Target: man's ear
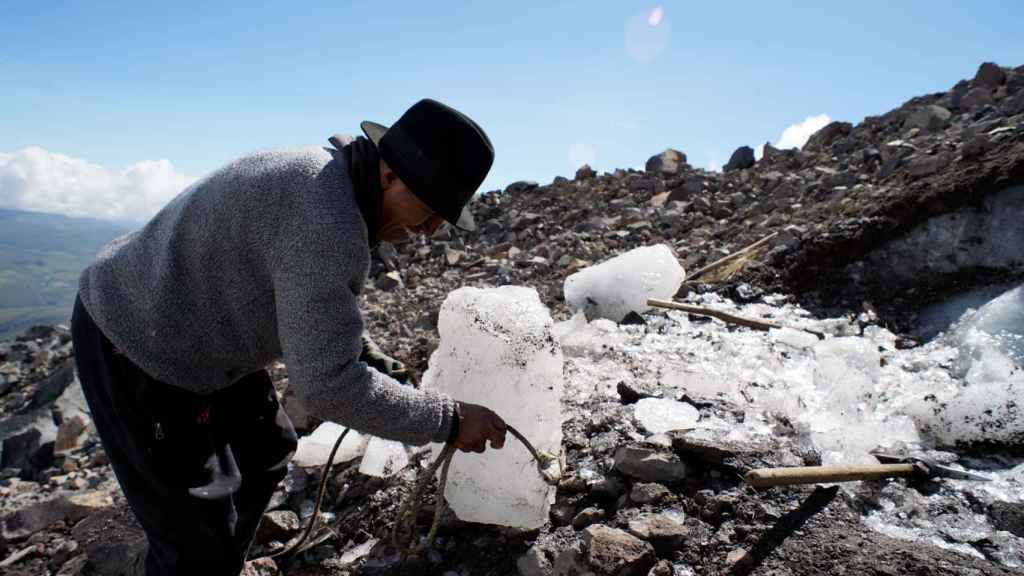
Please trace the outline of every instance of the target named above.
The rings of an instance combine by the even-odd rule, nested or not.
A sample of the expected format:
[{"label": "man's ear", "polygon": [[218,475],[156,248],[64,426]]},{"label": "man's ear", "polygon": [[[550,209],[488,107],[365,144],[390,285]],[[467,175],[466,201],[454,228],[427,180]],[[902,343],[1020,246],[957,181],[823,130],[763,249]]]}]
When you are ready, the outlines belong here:
[{"label": "man's ear", "polygon": [[382,190],[388,189],[395,181],[399,180],[398,176],[387,164],[382,158],[380,161],[380,182]]}]

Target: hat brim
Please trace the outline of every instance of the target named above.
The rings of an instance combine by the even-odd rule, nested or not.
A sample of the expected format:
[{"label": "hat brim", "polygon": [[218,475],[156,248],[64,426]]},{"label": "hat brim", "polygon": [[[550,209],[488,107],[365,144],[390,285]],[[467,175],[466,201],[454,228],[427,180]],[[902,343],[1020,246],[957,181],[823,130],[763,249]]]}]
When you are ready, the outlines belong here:
[{"label": "hat brim", "polygon": [[[372,143],[379,148],[379,143],[381,139],[387,131],[388,127],[378,123],[370,121],[362,121],[360,125],[361,130]],[[470,211],[468,206],[464,206],[457,221],[452,223],[456,228],[466,231],[476,231],[476,226],[475,221]]]},{"label": "hat brim", "polygon": [[379,142],[388,129],[388,127],[371,121],[364,121],[360,123],[361,129],[367,137],[374,145],[379,147]]}]

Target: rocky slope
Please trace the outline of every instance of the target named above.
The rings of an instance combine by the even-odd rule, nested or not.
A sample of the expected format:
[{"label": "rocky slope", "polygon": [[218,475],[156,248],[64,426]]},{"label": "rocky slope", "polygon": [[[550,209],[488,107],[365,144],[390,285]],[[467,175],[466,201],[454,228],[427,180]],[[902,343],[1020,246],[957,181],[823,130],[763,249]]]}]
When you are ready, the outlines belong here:
[{"label": "rocky slope", "polygon": [[[481,196],[473,205],[479,232],[382,249],[375,286],[367,295],[369,317],[381,339],[390,339],[418,368],[424,368],[435,313],[446,292],[463,285],[525,284],[536,287],[557,316],[565,314],[561,283],[572,271],[637,246],[659,243],[673,245],[688,272],[772,234],[778,234],[744,264],[701,279],[714,282],[714,289],[744,299],[768,288],[795,294],[808,306],[825,306],[830,312],[861,311],[865,302],[899,332],[913,331],[916,312],[925,305],[978,284],[1024,276],[1024,247],[1000,266],[971,266],[915,276],[895,283],[891,275],[865,270],[853,279],[848,268],[930,220],[981,206],[986,198],[1024,182],[1024,66],[1009,70],[986,62],[971,80],[960,81],[947,92],[918,97],[881,116],[869,117],[856,126],[837,120],[814,134],[802,149],[779,150],[766,143],[762,159],[755,161],[752,148],[739,147],[721,173],[689,167],[684,153],[670,149],[649,159],[644,171],[622,170],[600,175],[584,165],[572,180],[559,177],[548,185],[517,181],[502,191]],[[957,235],[939,255],[922,254],[920,258],[947,257],[984,239]]]},{"label": "rocky slope", "polygon": [[[722,173],[689,167],[684,153],[670,149],[649,159],[645,170],[596,174],[587,167],[547,185],[519,181],[473,202],[479,232],[380,248],[364,301],[367,322],[381,345],[420,373],[436,345],[437,311],[447,292],[462,285],[520,284],[535,287],[558,320],[570,316],[562,298],[562,281],[571,272],[637,246],[663,242],[674,247],[689,272],[774,233],[767,246],[684,287],[684,292],[720,292],[739,302],[759,301],[768,291],[786,292],[809,309],[849,316],[853,324],[865,314],[913,340],[915,314],[924,304],[975,285],[1022,278],[1020,252],[994,264],[935,267],[897,282],[865,264],[926,223],[981,208],[987,200],[1024,183],[1024,67],[1009,69],[987,64],[947,92],[918,97],[889,112],[854,125],[837,122],[823,128],[800,150],[777,150],[768,145],[757,162],[750,147],[739,148]],[[399,501],[416,477],[413,468],[388,481],[360,476],[354,466],[341,466],[331,478],[325,508],[334,535],[287,569],[286,574],[674,574],[689,566],[698,574],[1010,574],[999,562],[896,540],[863,527],[857,501],[834,491],[799,489],[754,494],[724,467],[703,463],[683,479],[642,479],[598,466],[594,478],[575,466],[560,486],[551,525],[540,534],[469,525],[445,516],[437,545],[424,557],[402,561],[386,550],[362,559],[352,551],[387,535]],[[132,574],[141,542],[88,420],[73,374],[67,330],[38,327],[14,343],[0,344],[0,428],[4,441],[0,487],[0,567],[12,574]],[[567,457],[572,465],[637,443],[623,408],[641,392],[626,387],[620,401],[576,407],[564,428]],[[277,494],[257,551],[267,552],[296,533],[298,515],[309,513],[318,471],[294,469]],[[1006,530],[1023,532],[1019,506],[986,512]],[[986,237],[950,237],[949,253],[986,241]],[[274,376],[288,400],[286,367],[275,365]],[[314,426],[293,402],[288,407],[299,426]],[[623,369],[640,375],[654,368],[624,361]],[[276,573],[280,568],[263,561],[251,573]],[[692,448],[672,446],[677,458],[694,458]],[[422,511],[421,527],[429,522],[430,504]],[[729,410],[710,403],[701,410]],[[814,454],[797,455],[813,463]]]}]

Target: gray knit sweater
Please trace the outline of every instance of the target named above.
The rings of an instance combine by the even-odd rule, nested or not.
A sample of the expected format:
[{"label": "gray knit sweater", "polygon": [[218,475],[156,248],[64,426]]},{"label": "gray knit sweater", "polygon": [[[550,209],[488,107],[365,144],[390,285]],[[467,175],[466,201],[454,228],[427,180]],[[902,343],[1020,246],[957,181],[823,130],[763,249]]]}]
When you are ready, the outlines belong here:
[{"label": "gray knit sweater", "polygon": [[321,147],[260,152],[237,160],[187,188],[139,230],[108,245],[81,275],[79,291],[84,306],[110,341],[153,378],[201,394],[211,393],[283,356],[299,399],[314,415],[377,436],[413,444],[447,440],[452,423],[453,401],[447,396],[402,385],[360,362],[362,319],[356,303],[368,273],[370,259],[366,226],[356,203],[346,164]]}]

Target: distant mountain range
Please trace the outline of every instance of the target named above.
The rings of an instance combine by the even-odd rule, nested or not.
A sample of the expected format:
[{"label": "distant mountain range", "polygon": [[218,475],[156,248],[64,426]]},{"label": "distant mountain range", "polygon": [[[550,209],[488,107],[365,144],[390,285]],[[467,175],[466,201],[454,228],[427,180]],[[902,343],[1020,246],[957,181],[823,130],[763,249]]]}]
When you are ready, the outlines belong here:
[{"label": "distant mountain range", "polygon": [[12,337],[34,324],[68,323],[80,273],[92,260],[104,244],[137,226],[89,218],[73,218],[61,215],[16,210],[0,208],[0,339]]}]

